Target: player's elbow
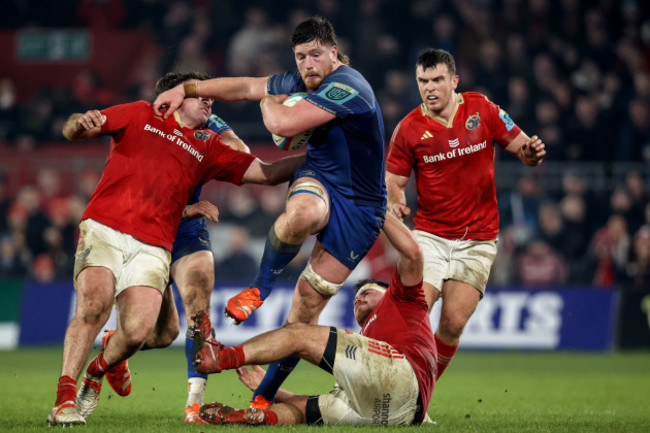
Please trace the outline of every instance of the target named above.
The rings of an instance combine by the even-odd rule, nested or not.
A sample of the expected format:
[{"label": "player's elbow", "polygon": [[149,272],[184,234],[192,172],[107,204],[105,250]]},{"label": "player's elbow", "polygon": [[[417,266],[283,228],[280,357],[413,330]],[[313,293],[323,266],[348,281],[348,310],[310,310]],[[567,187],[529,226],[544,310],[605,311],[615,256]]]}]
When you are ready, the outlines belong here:
[{"label": "player's elbow", "polygon": [[408,262],[409,266],[418,269],[422,269],[424,262],[423,253],[421,247],[414,241],[406,248],[402,252],[403,259]]}]

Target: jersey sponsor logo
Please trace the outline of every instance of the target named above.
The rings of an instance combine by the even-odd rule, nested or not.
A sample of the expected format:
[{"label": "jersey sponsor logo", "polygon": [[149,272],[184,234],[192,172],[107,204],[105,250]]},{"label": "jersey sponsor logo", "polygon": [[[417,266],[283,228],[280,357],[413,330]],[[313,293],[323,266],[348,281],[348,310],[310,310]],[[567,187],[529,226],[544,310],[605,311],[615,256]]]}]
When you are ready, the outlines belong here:
[{"label": "jersey sponsor logo", "polygon": [[375,425],[388,426],[388,422],[390,407],[390,405],[392,398],[390,393],[384,393],[381,399],[376,397],[374,398],[373,409],[372,424]]},{"label": "jersey sponsor logo", "polygon": [[194,137],[200,140],[205,141],[209,139],[210,138],[210,134],[208,132],[204,131],[195,131],[194,133]]},{"label": "jersey sponsor logo", "polygon": [[357,346],[352,345],[348,345],[345,350],[346,357],[353,360],[356,360],[356,352],[358,348]]},{"label": "jersey sponsor logo", "polygon": [[427,129],[423,135],[422,135],[420,140],[424,140],[429,138],[433,138],[433,134],[429,131]]},{"label": "jersey sponsor logo", "polygon": [[505,125],[507,130],[508,131],[512,130],[515,125],[514,121],[512,120],[505,110],[501,109],[499,111],[499,117],[501,118]]},{"label": "jersey sponsor logo", "polygon": [[460,144],[459,140],[460,139],[456,138],[452,140],[448,140],[449,146],[452,148],[458,147]]},{"label": "jersey sponsor logo", "polygon": [[479,112],[476,112],[476,114],[469,116],[467,120],[465,125],[468,130],[473,130],[477,128],[480,124],[480,116]]},{"label": "jersey sponsor logo", "polygon": [[143,130],[151,132],[157,135],[182,148],[189,153],[194,157],[200,162],[201,162],[204,157],[199,151],[190,144],[187,143],[180,138],[171,133],[165,133],[165,131],[161,130],[150,125],[146,124]]},{"label": "jersey sponsor logo", "polygon": [[333,82],[333,83],[328,84],[326,88],[316,94],[332,102],[342,105],[360,93],[351,87],[344,84],[340,83]]},{"label": "jersey sponsor logo", "polygon": [[434,163],[449,160],[474,153],[483,150],[487,148],[487,139],[480,143],[471,145],[461,148],[455,148],[459,145],[455,143],[458,139],[448,141],[453,149],[446,152],[440,152],[434,155],[422,155],[424,163]]}]

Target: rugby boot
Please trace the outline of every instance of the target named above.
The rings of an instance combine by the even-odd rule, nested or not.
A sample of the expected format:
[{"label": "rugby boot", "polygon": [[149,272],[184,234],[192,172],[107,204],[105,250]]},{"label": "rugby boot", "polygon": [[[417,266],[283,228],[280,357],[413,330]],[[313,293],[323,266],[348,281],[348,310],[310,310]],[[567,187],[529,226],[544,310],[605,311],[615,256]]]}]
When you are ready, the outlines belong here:
[{"label": "rugby boot", "polygon": [[[132,389],[131,379],[131,375],[127,360],[124,360],[119,363],[108,370],[105,375],[108,383],[117,394],[124,397],[129,395]],[[107,342],[115,332],[114,330],[106,330],[102,340],[102,346],[103,350],[106,348]]]},{"label": "rugby boot", "polygon": [[225,314],[235,320],[235,324],[238,325],[248,319],[253,312],[263,304],[263,300],[261,299],[260,292],[258,288],[247,287],[241,292],[228,300],[225,310]]},{"label": "rugby boot", "polygon": [[193,423],[202,424],[207,424],[207,422],[200,418],[199,413],[200,407],[200,403],[195,403],[185,408],[185,423],[189,424]]},{"label": "rugby boot", "polygon": [[102,383],[101,384],[103,378],[94,377],[86,373],[83,379],[80,387],[77,393],[76,400],[77,407],[79,412],[84,418],[88,418],[93,413],[97,406],[101,389]]},{"label": "rugby boot", "polygon": [[259,425],[267,424],[265,421],[266,415],[265,411],[257,409],[249,409],[238,410],[214,401],[213,403],[205,404],[200,408],[199,414],[201,418],[208,423],[217,425],[224,424],[236,424]]},{"label": "rugby boot", "polygon": [[211,325],[208,313],[201,309],[192,319],[195,325],[188,327],[187,336],[193,339],[194,343],[194,351],[193,355],[194,363],[198,372],[204,374],[217,373],[221,372],[217,365],[219,351],[226,347],[215,339],[213,329]]},{"label": "rugby boot", "polygon": [[272,404],[272,402],[268,401],[266,398],[261,395],[256,395],[249,403],[249,408],[259,409],[264,410],[268,409]]},{"label": "rugby boot", "polygon": [[86,423],[85,419],[79,412],[74,401],[69,400],[53,408],[46,419],[49,426],[71,427],[77,425],[85,425]]}]

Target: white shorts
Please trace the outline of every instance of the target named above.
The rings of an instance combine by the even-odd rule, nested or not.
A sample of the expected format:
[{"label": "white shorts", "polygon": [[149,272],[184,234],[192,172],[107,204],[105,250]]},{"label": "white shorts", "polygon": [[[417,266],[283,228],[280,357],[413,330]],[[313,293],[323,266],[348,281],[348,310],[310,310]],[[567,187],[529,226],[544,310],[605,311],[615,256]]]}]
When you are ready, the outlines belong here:
[{"label": "white shorts", "polygon": [[75,256],[74,277],[75,288],[78,274],[84,269],[88,267],[100,266],[108,269],[113,273],[116,282],[115,291],[115,298],[127,288],[134,286],[145,286],[152,287],[164,292],[169,280],[171,253],[164,248],[147,244],[127,234],[115,230],[94,220],[86,219],[80,223],[80,237]]},{"label": "white shorts", "polygon": [[318,403],[323,423],[328,425],[341,424],[370,425],[412,425],[418,406],[419,387],[413,368],[403,354],[386,343],[338,328],[335,362],[332,373],[337,379],[334,391],[318,396]]},{"label": "white shorts", "polygon": [[432,285],[441,292],[444,281],[451,279],[466,283],[474,287],[481,292],[481,298],[484,293],[492,265],[497,253],[496,240],[485,241],[473,240],[448,240],[423,231],[414,230],[413,234],[422,249],[424,258],[423,281]]}]

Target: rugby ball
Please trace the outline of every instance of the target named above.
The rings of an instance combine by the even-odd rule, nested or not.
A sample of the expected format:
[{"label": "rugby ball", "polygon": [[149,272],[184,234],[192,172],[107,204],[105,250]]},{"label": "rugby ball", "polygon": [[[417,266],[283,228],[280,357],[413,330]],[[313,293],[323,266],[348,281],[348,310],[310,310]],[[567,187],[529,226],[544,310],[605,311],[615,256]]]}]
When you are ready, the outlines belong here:
[{"label": "rugby ball", "polygon": [[[311,137],[314,130],[313,128],[292,137],[284,137],[272,134],[272,138],[276,146],[281,149],[286,151],[297,149],[305,146]],[[291,95],[283,101],[283,105],[291,107],[299,101],[307,96],[307,93],[296,93]]]}]

